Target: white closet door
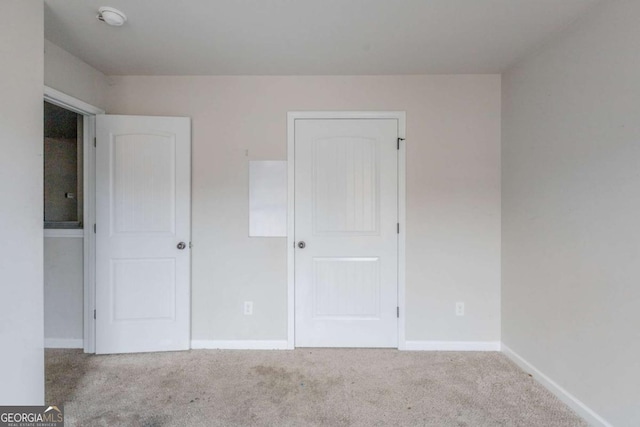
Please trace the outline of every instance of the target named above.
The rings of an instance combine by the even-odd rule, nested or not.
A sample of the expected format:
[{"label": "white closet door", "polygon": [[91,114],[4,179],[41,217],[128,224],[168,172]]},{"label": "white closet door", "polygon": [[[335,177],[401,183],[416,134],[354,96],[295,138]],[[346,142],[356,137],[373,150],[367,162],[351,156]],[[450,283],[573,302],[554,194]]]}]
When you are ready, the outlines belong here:
[{"label": "white closet door", "polygon": [[398,121],[394,119],[296,119],[295,127],[295,345],[299,347],[398,347],[397,303],[398,279],[398,169],[398,153],[397,149]]}]

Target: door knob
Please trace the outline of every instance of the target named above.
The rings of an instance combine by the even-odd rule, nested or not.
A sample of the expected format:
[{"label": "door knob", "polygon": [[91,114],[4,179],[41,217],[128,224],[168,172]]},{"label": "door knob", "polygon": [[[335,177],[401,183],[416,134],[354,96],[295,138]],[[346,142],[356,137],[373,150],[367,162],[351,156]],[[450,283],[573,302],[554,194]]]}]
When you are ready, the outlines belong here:
[{"label": "door knob", "polygon": [[185,242],[180,242],[179,244],[178,242],[177,248],[180,250],[182,250],[186,248],[186,246]]},{"label": "door knob", "polygon": [[298,246],[300,249],[304,249],[306,247],[306,243],[304,241],[300,241],[299,243],[298,241]]}]

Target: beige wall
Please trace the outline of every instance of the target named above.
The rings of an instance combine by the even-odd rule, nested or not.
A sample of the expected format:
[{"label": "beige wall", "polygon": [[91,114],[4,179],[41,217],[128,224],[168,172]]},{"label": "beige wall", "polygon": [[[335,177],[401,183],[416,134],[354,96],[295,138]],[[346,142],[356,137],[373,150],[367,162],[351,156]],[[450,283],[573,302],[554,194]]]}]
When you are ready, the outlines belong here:
[{"label": "beige wall", "polygon": [[502,336],[505,344],[613,425],[640,426],[640,221],[640,85],[640,24],[640,1],[614,1],[604,3],[548,47],[503,75],[503,237]]},{"label": "beige wall", "polygon": [[[407,213],[407,340],[499,341],[500,332],[500,75],[462,76],[330,77],[112,77],[106,110],[114,114],[191,116],[193,120],[193,340],[256,340],[287,339],[286,251],[284,238],[248,238],[248,161],[258,159],[286,160],[286,112],[296,110],[407,110]],[[455,301],[466,301],[466,317],[455,317]],[[242,301],[254,301],[254,316],[242,315]]]},{"label": "beige wall", "polygon": [[44,84],[99,108],[104,108],[108,86],[107,79],[104,74],[100,72],[65,50],[45,39],[44,44]]},{"label": "beige wall", "polygon": [[41,0],[0,2],[0,150],[0,192],[2,199],[0,210],[0,235],[2,239],[0,252],[0,405],[40,405],[44,403],[43,314],[43,249],[42,226],[43,198],[43,128],[43,4]]}]

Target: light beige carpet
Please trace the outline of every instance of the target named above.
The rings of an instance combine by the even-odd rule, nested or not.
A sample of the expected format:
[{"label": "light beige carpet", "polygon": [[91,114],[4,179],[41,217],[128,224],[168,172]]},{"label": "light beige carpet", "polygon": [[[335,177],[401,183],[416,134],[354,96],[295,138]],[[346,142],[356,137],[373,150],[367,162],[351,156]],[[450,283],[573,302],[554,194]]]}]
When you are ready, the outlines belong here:
[{"label": "light beige carpet", "polygon": [[293,351],[231,351],[197,350],[185,352],[103,356],[86,355],[77,350],[46,350],[46,403],[64,403],[67,426],[403,426],[586,426],[584,422],[562,403],[500,353],[452,352],[402,352],[391,350],[352,349],[301,349]]}]

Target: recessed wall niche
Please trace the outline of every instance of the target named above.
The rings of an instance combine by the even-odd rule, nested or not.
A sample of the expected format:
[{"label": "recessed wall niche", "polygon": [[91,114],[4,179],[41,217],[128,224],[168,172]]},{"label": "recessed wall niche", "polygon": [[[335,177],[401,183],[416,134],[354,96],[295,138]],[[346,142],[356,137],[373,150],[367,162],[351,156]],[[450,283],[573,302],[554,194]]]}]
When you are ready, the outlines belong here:
[{"label": "recessed wall niche", "polygon": [[82,116],[76,113],[44,101],[44,228],[82,228],[83,217],[82,170],[82,143],[83,139]]}]

